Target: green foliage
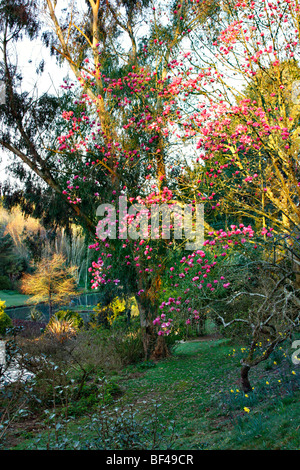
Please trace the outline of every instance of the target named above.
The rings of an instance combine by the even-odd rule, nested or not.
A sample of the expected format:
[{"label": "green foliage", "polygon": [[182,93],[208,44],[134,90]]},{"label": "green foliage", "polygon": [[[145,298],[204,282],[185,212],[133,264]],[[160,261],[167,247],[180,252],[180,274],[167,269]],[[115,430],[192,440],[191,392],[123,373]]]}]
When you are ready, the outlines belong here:
[{"label": "green foliage", "polygon": [[127,319],[125,315],[123,314],[119,314],[113,321],[111,326],[112,326],[113,329],[122,329],[126,328],[127,324]]},{"label": "green foliage", "polygon": [[[56,320],[57,319],[61,321],[62,320],[71,321],[74,328],[77,329],[83,328],[84,324],[84,322],[82,318],[78,312],[71,310],[61,310],[55,313]],[[51,325],[51,318],[49,322]]]},{"label": "green foliage", "polygon": [[33,307],[32,307],[29,314],[28,315],[28,320],[32,321],[33,322],[39,322],[43,321],[44,317],[42,312],[40,312],[35,306]]},{"label": "green foliage", "polygon": [[9,316],[5,313],[5,302],[0,300],[0,336],[4,336],[6,333],[6,329],[12,327],[12,321]]},{"label": "green foliage", "polygon": [[112,312],[112,314],[107,318],[110,324],[110,325],[124,312],[126,307],[126,303],[124,299],[120,299],[119,297],[115,297],[114,299],[109,306]]},{"label": "green foliage", "polygon": [[150,369],[156,367],[156,363],[154,361],[150,360],[146,361],[144,361],[138,364],[136,367],[137,370],[141,370],[142,371]]},{"label": "green foliage", "polygon": [[0,227],[0,272],[2,273],[0,282],[4,283],[5,287],[0,287],[0,289],[6,290],[11,288],[5,277],[12,279],[19,279],[20,275],[21,275],[25,268],[24,261],[20,258],[14,253],[14,243],[12,238],[10,234],[8,233],[5,234],[5,228],[2,224]]},{"label": "green foliage", "polygon": [[13,241],[10,235],[11,234],[4,234],[5,232],[5,227],[1,225],[0,230],[0,268],[2,273],[6,273],[13,256]]},{"label": "green foliage", "polygon": [[125,310],[126,304],[124,299],[120,299],[117,295],[108,305],[103,305],[100,303],[93,309],[95,313],[90,316],[90,324],[95,327],[100,325],[111,326],[117,321],[118,324],[121,316],[121,324],[124,318],[122,315]]},{"label": "green foliage", "polygon": [[133,407],[118,408],[112,413],[103,409],[102,413],[95,416],[91,426],[86,427],[95,436],[88,441],[85,448],[88,450],[107,450],[111,449],[116,450],[139,450],[172,449],[176,440],[176,436],[173,432],[173,422],[163,424],[157,411],[159,406],[156,404],[150,408],[150,416],[146,416],[143,420],[138,419],[137,414]]},{"label": "green foliage", "polygon": [[117,336],[113,336],[114,343],[116,352],[122,359],[122,363],[125,365],[134,363],[140,361],[144,356],[144,350],[143,346],[141,330],[139,330],[126,332],[128,334],[123,334],[120,332]]},{"label": "green foliage", "polygon": [[[112,404],[115,400],[116,396],[120,395],[122,391],[118,384],[113,379],[104,377],[94,381],[86,382],[82,388],[80,388],[80,392],[76,399],[71,400],[67,407],[62,409],[62,414],[66,413],[70,416],[74,417],[85,416],[98,406],[101,405],[107,405]],[[74,397],[76,397],[76,386],[75,391]]]},{"label": "green foliage", "polygon": [[88,421],[79,426],[75,436],[72,431],[68,426],[68,422],[56,413],[48,413],[49,417],[48,424],[48,435],[41,435],[33,441],[31,448],[58,450],[146,450],[162,450],[174,448],[177,436],[174,432],[174,421],[162,422],[162,414],[160,411],[160,405],[156,403],[151,403],[148,410],[148,415],[140,419],[137,413],[134,406],[119,407],[111,408],[107,406],[100,406],[97,412],[93,413]]},{"label": "green foliage", "polygon": [[100,326],[108,326],[107,315],[108,317],[109,311],[110,311],[109,306],[102,306],[100,303],[92,310],[96,313],[91,313],[90,316],[89,322],[89,326],[93,328],[97,328]]},{"label": "green foliage", "polygon": [[126,309],[126,300],[117,296],[107,305],[103,305],[100,303],[93,309],[95,313],[91,315],[90,319],[90,323],[95,326],[100,325],[112,326],[116,327],[124,325],[126,320],[123,314]]}]

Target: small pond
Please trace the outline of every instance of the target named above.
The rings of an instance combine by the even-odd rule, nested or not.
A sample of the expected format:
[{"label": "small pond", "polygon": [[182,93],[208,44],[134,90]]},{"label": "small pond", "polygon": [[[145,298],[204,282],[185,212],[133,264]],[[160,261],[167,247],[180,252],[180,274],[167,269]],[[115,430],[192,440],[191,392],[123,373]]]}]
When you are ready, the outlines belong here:
[{"label": "small pond", "polygon": [[[68,304],[59,306],[59,308],[64,309],[77,307],[94,307],[103,300],[103,296],[99,293],[89,293],[73,298]],[[23,306],[10,307],[6,307],[5,311],[11,319],[16,320],[27,320],[33,305],[21,305]],[[34,307],[43,314],[47,319],[49,309],[47,303],[40,303]]]}]

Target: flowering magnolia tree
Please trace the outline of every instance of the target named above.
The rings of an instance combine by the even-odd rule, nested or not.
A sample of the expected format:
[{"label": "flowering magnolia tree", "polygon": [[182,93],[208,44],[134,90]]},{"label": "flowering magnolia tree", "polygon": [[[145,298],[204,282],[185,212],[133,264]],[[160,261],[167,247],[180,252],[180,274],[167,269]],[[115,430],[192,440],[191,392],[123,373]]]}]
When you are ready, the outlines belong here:
[{"label": "flowering magnolia tree", "polygon": [[[295,312],[298,296],[297,272],[299,259],[297,240],[297,228],[299,223],[298,130],[299,111],[297,82],[298,76],[297,56],[299,52],[298,3],[290,1],[258,2],[223,2],[218,12],[218,33],[211,37],[212,26],[209,19],[199,28],[186,30],[185,51],[176,50],[176,56],[171,54],[171,42],[165,43],[155,36],[159,28],[153,30],[152,47],[168,51],[163,74],[159,66],[154,69],[155,58],[132,66],[122,75],[110,77],[86,60],[86,68],[76,72],[84,91],[77,108],[63,113],[70,130],[59,137],[59,149],[63,165],[70,170],[75,163],[78,170],[69,180],[64,192],[71,205],[85,205],[86,186],[95,188],[93,203],[107,204],[106,235],[101,228],[91,248],[98,256],[91,268],[93,288],[118,284],[137,297],[144,334],[145,357],[160,357],[168,354],[164,338],[176,329],[172,313],[184,316],[187,322],[200,321],[209,309],[225,328],[234,324],[244,325],[250,332],[250,353],[243,363],[242,376],[244,389],[249,391],[248,373],[251,367],[268,356],[280,341],[286,337],[300,322]],[[184,247],[190,236],[175,237],[179,222],[175,216],[164,226],[162,219],[161,232],[151,237],[142,222],[152,222],[150,209],[156,204],[192,208],[191,227],[197,229],[197,205],[203,204],[211,226],[205,221],[206,239],[202,247],[189,251]],[[227,268],[238,258],[238,270],[248,273],[249,266],[265,269],[269,277],[269,291],[262,293],[243,277],[246,284],[242,289],[233,269]],[[236,300],[251,295],[256,298],[252,308],[231,319],[229,306],[236,305]],[[119,197],[140,205],[136,212],[117,219]],[[178,22],[178,15],[186,5],[196,5],[200,2],[184,2],[173,11],[178,25],[188,17],[192,23],[199,10],[191,8],[189,15]],[[270,336],[259,355],[255,346],[264,335]],[[229,307],[224,310],[230,319],[222,315],[217,307],[221,302]],[[268,255],[270,244],[276,246],[272,263]],[[213,227],[216,220],[224,222],[224,228],[216,231]],[[284,234],[286,246],[273,242]],[[101,94],[94,95],[97,83],[101,82]],[[164,286],[165,281],[174,293],[170,296]],[[281,265],[278,261],[283,252],[286,264]],[[231,217],[230,230],[223,219]],[[92,42],[93,53],[100,44]],[[135,237],[125,232],[124,224],[131,232]]]},{"label": "flowering magnolia tree", "polygon": [[[176,101],[176,120],[170,116],[168,131],[187,142],[192,139],[197,142],[197,155],[205,165],[199,164],[188,176],[194,175],[189,188],[196,192],[206,200],[215,192],[211,210],[219,208],[240,217],[249,217],[264,227],[269,224],[285,232],[293,231],[299,225],[299,194],[300,188],[298,162],[299,134],[299,52],[299,8],[297,2],[288,1],[270,2],[248,2],[225,2],[220,21],[224,29],[212,42],[211,48],[199,38],[198,43],[207,59],[208,67],[201,69],[194,66],[178,74],[170,86],[171,92],[183,99]],[[197,101],[189,98],[198,94],[202,96]],[[187,184],[187,174],[182,174],[182,181]],[[189,54],[188,59],[193,65],[194,55]],[[169,115],[169,105],[164,112]],[[211,34],[207,29],[207,38]]]}]

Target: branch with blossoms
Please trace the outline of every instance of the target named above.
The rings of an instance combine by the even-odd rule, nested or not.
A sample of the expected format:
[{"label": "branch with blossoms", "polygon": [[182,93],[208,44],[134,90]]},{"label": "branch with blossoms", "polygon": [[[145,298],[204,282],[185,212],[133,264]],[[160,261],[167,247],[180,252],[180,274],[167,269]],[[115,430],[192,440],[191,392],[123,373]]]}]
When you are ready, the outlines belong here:
[{"label": "branch with blossoms", "polygon": [[[162,313],[155,318],[154,323],[160,336],[177,332],[178,326],[172,317],[175,313],[186,318],[186,325],[197,324],[200,320],[209,318],[225,330],[230,329],[231,333],[242,326],[244,342],[248,343],[241,361],[241,378],[243,390],[247,392],[252,390],[248,375],[251,368],[266,360],[277,347],[300,329],[300,289],[296,287],[294,280],[297,271],[291,267],[290,257],[288,253],[290,245],[285,238],[274,236],[273,229],[264,229],[256,234],[252,228],[241,225],[240,227],[232,226],[230,231],[220,231],[210,234],[203,248],[180,260],[180,270],[177,264],[171,267],[169,277],[177,293],[177,297],[169,297],[162,302],[160,306]],[[292,251],[299,250],[299,238],[294,241]]]},{"label": "branch with blossoms", "polygon": [[[198,41],[209,65],[205,69],[195,65],[198,51],[194,50],[185,55],[186,67],[180,70],[168,86],[168,91],[176,98],[176,104],[171,108],[167,105],[164,112],[168,119],[168,125],[164,124],[165,134],[173,137],[174,141],[183,142],[186,148],[196,149],[197,158],[190,160],[190,174],[196,176],[190,179],[190,190],[202,197],[208,189],[215,192],[218,205],[212,204],[214,211],[218,206],[230,213],[254,218],[263,225],[270,223],[279,230],[288,230],[299,223],[299,204],[300,190],[298,156],[299,140],[298,120],[299,114],[297,83],[300,77],[300,70],[298,66],[299,52],[299,31],[298,27],[299,9],[297,2],[286,1],[272,2],[254,2],[225,2],[223,6],[230,14],[232,21],[228,25],[228,15],[220,16],[220,33],[217,39],[209,43],[199,37]],[[186,180],[182,176],[182,184],[186,185]]]},{"label": "branch with blossoms", "polygon": [[[241,224],[239,227],[234,225],[227,231],[222,230],[209,233],[202,250],[197,250],[187,256],[183,256],[179,261],[169,268],[169,281],[179,294],[177,297],[170,297],[162,302],[159,307],[163,314],[169,317],[175,312],[186,318],[186,325],[199,320],[201,316],[205,315],[211,302],[218,301],[224,301],[228,296],[228,290],[231,294],[232,283],[222,273],[229,270],[229,261],[238,253],[241,247],[244,251],[249,244],[256,250],[258,246],[258,240],[254,241],[255,233],[252,227]],[[170,333],[170,329],[163,328],[159,331],[161,335]],[[272,238],[272,229],[267,231],[268,236]],[[155,325],[160,325],[159,317],[157,317]]]}]

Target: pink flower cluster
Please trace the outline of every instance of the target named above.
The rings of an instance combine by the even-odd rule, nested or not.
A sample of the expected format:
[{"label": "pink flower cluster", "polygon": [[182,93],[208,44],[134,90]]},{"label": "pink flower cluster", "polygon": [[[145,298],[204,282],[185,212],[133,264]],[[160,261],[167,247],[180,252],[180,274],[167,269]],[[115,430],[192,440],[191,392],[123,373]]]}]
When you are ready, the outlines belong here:
[{"label": "pink flower cluster", "polygon": [[166,316],[163,312],[161,315],[156,318],[153,322],[153,325],[155,325],[159,327],[158,331],[158,335],[161,336],[166,336],[170,334],[171,330],[172,322],[174,320],[170,319],[166,320]]}]

